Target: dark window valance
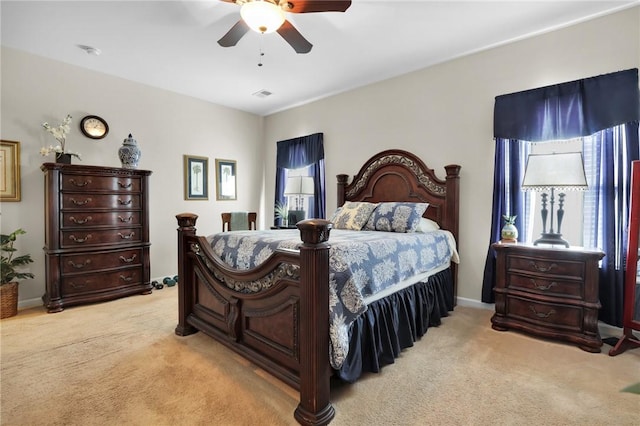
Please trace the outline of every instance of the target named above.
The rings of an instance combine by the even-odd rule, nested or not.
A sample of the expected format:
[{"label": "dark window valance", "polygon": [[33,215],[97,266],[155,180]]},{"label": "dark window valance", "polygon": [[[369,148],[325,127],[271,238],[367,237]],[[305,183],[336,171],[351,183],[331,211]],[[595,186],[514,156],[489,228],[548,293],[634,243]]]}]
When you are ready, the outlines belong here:
[{"label": "dark window valance", "polygon": [[323,136],[323,132],[281,141],[277,142],[277,167],[282,168],[295,169],[305,167],[324,159]]},{"label": "dark window valance", "polygon": [[591,135],[601,130],[627,123],[640,121],[640,90],[638,84],[638,68],[627,70],[505,95],[496,96],[494,114],[494,138],[515,139],[535,142],[540,141],[571,138]]}]

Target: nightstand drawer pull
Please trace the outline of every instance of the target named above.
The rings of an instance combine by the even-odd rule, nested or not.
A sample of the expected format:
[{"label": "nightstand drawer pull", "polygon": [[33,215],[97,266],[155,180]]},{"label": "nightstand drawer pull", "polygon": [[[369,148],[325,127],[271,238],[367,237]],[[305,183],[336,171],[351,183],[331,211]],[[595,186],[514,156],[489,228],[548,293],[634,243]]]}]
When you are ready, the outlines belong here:
[{"label": "nightstand drawer pull", "polygon": [[126,277],[122,275],[120,275],[120,279],[125,282],[131,282],[133,279],[133,277]]},{"label": "nightstand drawer pull", "polygon": [[77,243],[83,243],[90,239],[92,235],[90,234],[89,234],[85,236],[87,237],[81,238],[79,238],[74,235],[70,235],[70,239]]},{"label": "nightstand drawer pull", "polygon": [[549,290],[553,287],[558,285],[558,283],[554,281],[555,282],[552,282],[547,285],[542,284],[538,284],[536,280],[532,279],[530,279],[531,282],[536,289],[544,291]]},{"label": "nightstand drawer pull", "polygon": [[91,183],[91,180],[89,180],[79,183],[81,182],[77,182],[73,179],[70,179],[69,182],[73,185],[77,187],[83,187]]},{"label": "nightstand drawer pull", "polygon": [[532,261],[529,262],[529,263],[536,271],[541,272],[548,272],[557,267],[558,265],[554,263],[550,264],[547,268],[547,266],[539,266],[536,262]]},{"label": "nightstand drawer pull", "polygon": [[76,264],[75,262],[71,261],[68,262],[68,264],[74,268],[79,269],[81,269],[90,264],[91,264],[91,260],[89,259],[85,260],[82,264]]},{"label": "nightstand drawer pull", "polygon": [[120,256],[120,260],[126,263],[130,263],[134,261],[136,259],[137,255],[135,254],[130,258],[125,258],[124,256]]},{"label": "nightstand drawer pull", "polygon": [[132,203],[132,199],[126,200],[124,200],[118,199],[119,204],[122,205],[130,205]]},{"label": "nightstand drawer pull", "polygon": [[130,216],[127,218],[120,216],[118,216],[118,220],[119,218],[120,222],[127,223],[132,221],[133,220],[133,216]]},{"label": "nightstand drawer pull", "polygon": [[548,313],[544,314],[546,313],[537,312],[534,306],[533,305],[529,305],[530,310],[531,310],[536,317],[543,319],[543,318],[547,318],[553,314],[555,314],[555,310],[551,309]]},{"label": "nightstand drawer pull", "polygon": [[85,288],[85,284],[76,284],[72,282],[71,281],[70,286],[75,289],[80,289]]},{"label": "nightstand drawer pull", "polygon": [[126,189],[131,187],[132,185],[132,183],[131,182],[127,183],[118,182],[118,184],[121,188],[125,188]]},{"label": "nightstand drawer pull", "polygon": [[74,216],[70,217],[70,221],[76,224],[84,224],[92,220],[92,217],[90,216],[85,217],[87,218],[81,219],[76,219]]},{"label": "nightstand drawer pull", "polygon": [[131,239],[135,234],[136,233],[132,232],[128,235],[123,235],[122,233],[118,233],[119,236],[123,239]]},{"label": "nightstand drawer pull", "polygon": [[78,201],[73,198],[71,198],[70,201],[74,204],[78,206],[86,205],[93,200],[90,198],[88,198],[83,201]]}]

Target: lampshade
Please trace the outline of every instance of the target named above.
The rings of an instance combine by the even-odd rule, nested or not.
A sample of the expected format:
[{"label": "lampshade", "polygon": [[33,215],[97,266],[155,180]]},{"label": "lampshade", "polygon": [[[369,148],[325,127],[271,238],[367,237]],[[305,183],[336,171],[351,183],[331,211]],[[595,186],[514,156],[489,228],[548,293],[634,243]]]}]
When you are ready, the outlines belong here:
[{"label": "lampshade", "polygon": [[285,186],[284,193],[285,196],[302,195],[314,195],[314,183],[312,177],[304,176],[294,176],[288,178]]},{"label": "lampshade", "polygon": [[528,156],[522,188],[526,190],[534,190],[543,191],[552,188],[563,190],[583,190],[587,188],[587,184],[583,160],[582,153],[578,152],[573,152],[569,153],[539,154],[532,154]]},{"label": "lampshade", "polygon": [[271,33],[275,31],[284,23],[285,19],[283,10],[278,6],[268,1],[262,0],[253,0],[242,5],[240,13],[242,18],[247,25],[253,30],[260,33]]}]

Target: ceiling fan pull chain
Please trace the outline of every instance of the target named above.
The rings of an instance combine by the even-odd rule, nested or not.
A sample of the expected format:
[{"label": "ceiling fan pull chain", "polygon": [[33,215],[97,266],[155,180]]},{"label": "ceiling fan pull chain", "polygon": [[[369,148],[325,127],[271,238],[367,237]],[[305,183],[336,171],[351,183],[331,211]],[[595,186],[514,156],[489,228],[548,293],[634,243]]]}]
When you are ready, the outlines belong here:
[{"label": "ceiling fan pull chain", "polygon": [[262,47],[264,35],[264,33],[260,35],[259,50],[259,59],[258,66],[261,67],[263,66],[262,59],[263,55],[264,57],[264,51],[263,53]]}]

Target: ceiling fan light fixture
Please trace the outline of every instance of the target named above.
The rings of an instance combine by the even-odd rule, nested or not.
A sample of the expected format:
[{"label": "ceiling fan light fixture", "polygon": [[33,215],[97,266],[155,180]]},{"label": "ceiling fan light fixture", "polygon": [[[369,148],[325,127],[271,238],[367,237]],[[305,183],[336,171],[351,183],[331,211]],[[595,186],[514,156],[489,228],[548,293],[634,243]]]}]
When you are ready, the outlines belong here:
[{"label": "ceiling fan light fixture", "polygon": [[284,23],[285,19],[284,12],[280,7],[269,1],[263,0],[255,0],[253,1],[244,3],[241,8],[240,13],[242,18],[251,29],[259,33],[271,33],[277,30]]}]

